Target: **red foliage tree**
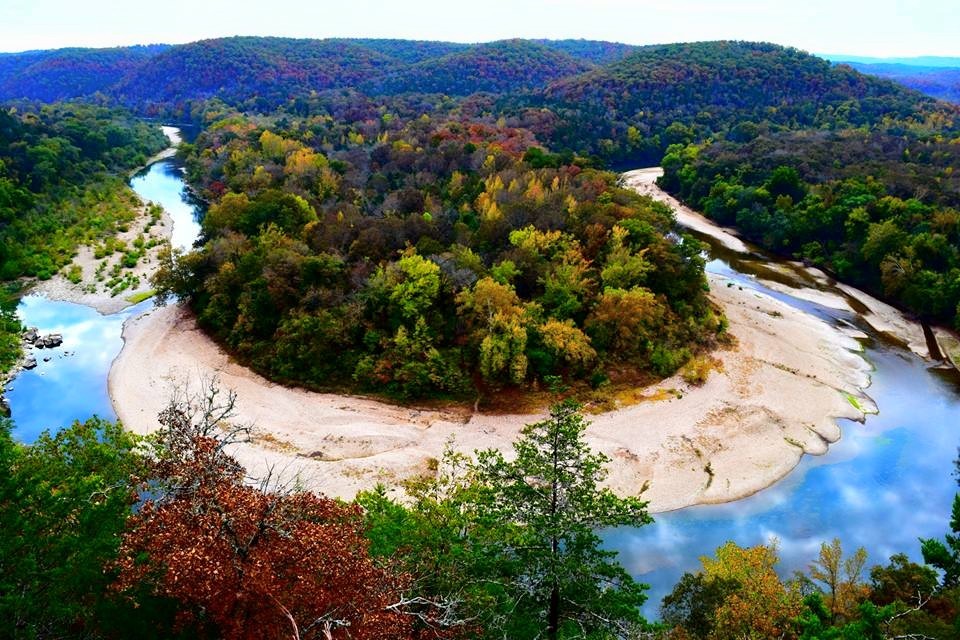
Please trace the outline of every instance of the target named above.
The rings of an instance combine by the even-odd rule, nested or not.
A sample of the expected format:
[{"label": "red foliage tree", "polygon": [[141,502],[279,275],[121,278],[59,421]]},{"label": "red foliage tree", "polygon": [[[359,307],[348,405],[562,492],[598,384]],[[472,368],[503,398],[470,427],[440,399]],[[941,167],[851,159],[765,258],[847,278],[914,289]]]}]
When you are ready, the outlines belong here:
[{"label": "red foliage tree", "polygon": [[424,599],[403,599],[407,577],[376,565],[369,555],[359,507],[304,492],[286,493],[245,485],[243,468],[223,450],[236,438],[212,435],[221,430],[234,402],[231,393],[223,404],[217,401],[218,390],[214,387],[205,394],[204,407],[189,401],[175,401],[159,416],[162,424],[155,470],[160,496],[146,501],[129,521],[117,563],[119,577],[113,588],[120,592],[131,592],[146,583],[157,593],[184,603],[184,622],[213,626],[217,636],[227,639],[305,638],[399,639],[450,636],[437,625],[428,602],[415,611],[410,606],[425,603]]}]

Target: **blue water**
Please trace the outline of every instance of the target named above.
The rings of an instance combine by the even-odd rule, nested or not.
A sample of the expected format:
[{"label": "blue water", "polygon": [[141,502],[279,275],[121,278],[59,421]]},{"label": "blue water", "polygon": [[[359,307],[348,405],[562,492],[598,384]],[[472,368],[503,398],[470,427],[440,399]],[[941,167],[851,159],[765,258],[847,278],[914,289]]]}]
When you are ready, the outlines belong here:
[{"label": "blue water", "polygon": [[869,566],[886,563],[892,554],[902,552],[920,562],[918,537],[938,537],[947,531],[951,504],[958,487],[952,475],[960,437],[960,387],[956,373],[938,370],[903,348],[875,336],[850,311],[838,311],[775,291],[717,258],[708,262],[707,271],[727,277],[737,286],[760,291],[828,322],[854,324],[873,337],[864,341],[864,356],[874,369],[868,395],[875,400],[881,413],[868,416],[864,424],[841,420],[842,437],[824,456],[805,456],[796,470],[773,486],[745,499],[722,505],[699,506],[656,515],[656,524],[638,529],[622,528],[605,532],[606,546],[619,552],[621,562],[639,580],[651,586],[644,612],[648,618],[657,619],[660,602],[685,572],[700,570],[699,556],[712,555],[715,549],[729,540],[746,547],[778,540],[781,574],[786,578],[796,570],[806,570],[818,553],[820,543],[838,537],[848,552],[862,545],[869,554]]},{"label": "blue water", "polygon": [[182,168],[173,159],[158,161],[131,178],[130,185],[144,200],[161,204],[170,216],[173,222],[171,241],[172,246],[187,251],[192,247],[200,232],[199,209],[191,199],[185,185]]},{"label": "blue water", "polygon": [[92,308],[68,302],[54,301],[32,295],[22,298],[17,312],[25,326],[37,326],[42,334],[63,333],[63,345],[53,349],[31,349],[29,354],[36,357],[38,365],[35,369],[21,372],[7,388],[6,395],[10,403],[14,424],[13,436],[24,442],[32,442],[44,429],[54,431],[77,420],[81,421],[95,415],[112,420],[116,417],[107,391],[107,376],[112,362],[122,347],[121,331],[124,320],[151,307],[153,303],[148,300],[115,314],[102,315]]},{"label": "blue water", "polygon": [[[153,307],[150,299],[112,315],[102,315],[92,308],[70,302],[52,301],[39,296],[29,295],[21,299],[17,311],[24,326],[37,326],[41,334],[58,333],[63,334],[63,345],[54,349],[32,349],[29,355],[34,355],[38,363],[36,369],[21,372],[7,387],[5,394],[9,400],[14,425],[13,436],[24,442],[32,442],[45,429],[54,430],[95,415],[112,420],[116,418],[108,393],[107,378],[111,364],[122,348],[122,327],[125,320]],[[131,179],[131,187],[145,200],[157,202],[169,213],[173,221],[172,243],[182,248],[191,247],[199,232],[200,211],[187,192],[180,168],[174,160],[168,159],[153,164]]]}]

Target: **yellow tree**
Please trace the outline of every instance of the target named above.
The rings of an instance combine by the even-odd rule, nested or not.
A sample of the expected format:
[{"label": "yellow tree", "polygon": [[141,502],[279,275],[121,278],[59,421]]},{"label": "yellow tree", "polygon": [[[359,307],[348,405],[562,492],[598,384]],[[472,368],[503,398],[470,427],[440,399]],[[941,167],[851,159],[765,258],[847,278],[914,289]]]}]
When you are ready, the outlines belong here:
[{"label": "yellow tree", "polygon": [[827,589],[827,606],[834,621],[838,619],[848,619],[855,615],[858,605],[869,595],[870,589],[862,583],[862,574],[867,558],[866,550],[862,546],[851,556],[844,560],[840,540],[835,538],[829,543],[822,543],[818,559],[811,564],[810,576],[813,580],[823,583]]},{"label": "yellow tree", "polygon": [[785,637],[788,633],[791,620],[801,613],[802,606],[800,594],[786,588],[775,571],[778,557],[775,543],[744,548],[732,542],[728,542],[716,550],[715,558],[702,557],[701,561],[706,578],[735,581],[740,587],[727,595],[715,611],[715,627],[712,637],[718,640],[756,640]]}]

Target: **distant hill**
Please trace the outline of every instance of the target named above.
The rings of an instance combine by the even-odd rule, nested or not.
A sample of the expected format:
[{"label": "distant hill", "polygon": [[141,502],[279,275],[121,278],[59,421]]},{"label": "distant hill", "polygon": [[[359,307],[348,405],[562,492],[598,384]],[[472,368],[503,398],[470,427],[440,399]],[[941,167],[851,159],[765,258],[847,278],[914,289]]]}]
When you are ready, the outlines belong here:
[{"label": "distant hill", "polygon": [[49,102],[79,97],[106,91],[116,84],[127,74],[138,68],[153,56],[168,49],[166,44],[104,49],[89,49],[75,48],[0,55],[0,97],[11,99],[25,99]]},{"label": "distant hill", "polygon": [[901,57],[882,58],[839,54],[817,54],[831,62],[840,63],[899,65],[934,68],[960,68],[960,57],[941,57],[935,56]]},{"label": "distant hill", "polygon": [[936,65],[925,66],[899,63],[864,63],[852,61],[838,61],[838,64],[846,64],[864,74],[890,79],[935,98],[960,104],[960,59],[941,59],[945,60],[958,60],[955,67]]},{"label": "distant hill", "polygon": [[[479,44],[379,39],[298,39],[263,37],[231,37],[167,46],[41,51],[0,55],[0,99],[72,100],[102,93],[142,113],[181,112],[192,102],[217,98],[239,109],[268,112],[295,99],[318,95],[318,100],[349,102],[355,99],[324,92],[349,88],[358,98],[407,94],[445,94],[456,98],[482,92],[496,94],[499,110],[512,115],[554,149],[590,153],[614,162],[649,162],[658,160],[667,146],[739,127],[743,136],[759,124],[782,128],[862,126],[885,118],[904,119],[933,106],[933,101],[889,81],[863,75],[847,65],[835,65],[803,52],[770,44],[723,41],[637,47],[623,44],[584,40],[508,40]],[[940,97],[953,98],[953,71],[944,67],[934,73],[920,66],[908,82],[887,67],[871,70]]]},{"label": "distant hill", "polygon": [[451,95],[468,95],[479,91],[501,93],[541,88],[553,81],[588,70],[595,65],[577,59],[557,47],[526,40],[507,40],[478,45],[438,58],[423,61],[392,74],[366,83],[363,87],[371,93],[392,94],[412,92],[423,93],[441,93]]},{"label": "distant hill", "polygon": [[347,38],[330,40],[334,42],[342,41],[363,47],[377,52],[398,61],[413,64],[432,58],[436,58],[468,49],[473,45],[468,44],[432,41],[417,41],[398,39],[378,39]]},{"label": "distant hill", "polygon": [[603,65],[618,61],[637,50],[638,46],[602,41],[568,39],[566,40],[534,40],[539,44],[565,53],[579,60],[599,65]]},{"label": "distant hill", "polygon": [[790,129],[813,126],[857,126],[872,123],[883,117],[909,118],[919,110],[934,108],[933,101],[894,83],[861,74],[846,66],[834,66],[820,58],[800,51],[771,44],[722,41],[641,47],[622,60],[554,83],[546,89],[541,106],[548,106],[561,115],[550,137],[556,146],[574,149],[585,140],[594,142],[588,150],[615,159],[632,162],[657,160],[668,144],[687,141],[739,126],[745,136],[759,123]]},{"label": "distant hill", "polygon": [[229,103],[250,103],[255,106],[270,107],[299,94],[360,83],[370,77],[398,67],[398,61],[370,48],[342,40],[316,40],[250,37],[235,37],[201,41],[172,47],[149,59],[146,63],[123,79],[112,91],[120,101],[132,106],[140,106],[149,102],[176,103],[186,100],[218,97]]},{"label": "distant hill", "polygon": [[363,88],[374,95],[413,92],[467,95],[478,92],[508,92],[538,89],[553,81],[623,58],[636,47],[617,43],[582,40],[511,40],[473,45],[443,42],[348,38],[320,40],[261,37],[235,37],[206,40],[175,46],[162,45],[113,49],[71,49],[0,54],[0,99],[33,99],[45,101],[82,98],[97,92],[109,93],[126,105],[142,110],[217,97],[229,103],[252,108],[272,108],[293,97],[343,87]]}]

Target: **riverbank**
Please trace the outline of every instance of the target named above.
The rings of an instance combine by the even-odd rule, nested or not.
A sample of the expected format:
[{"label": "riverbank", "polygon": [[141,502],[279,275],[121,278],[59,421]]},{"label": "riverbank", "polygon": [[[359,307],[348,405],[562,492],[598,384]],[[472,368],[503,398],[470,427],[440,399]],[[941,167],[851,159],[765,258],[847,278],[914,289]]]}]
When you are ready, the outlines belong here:
[{"label": "riverbank", "polygon": [[128,230],[115,235],[116,240],[131,248],[135,239],[142,235],[147,243],[156,242],[155,246],[145,250],[134,267],[123,267],[120,272],[122,278],[127,278],[136,283],[113,296],[108,283],[113,278],[111,274],[124,257],[123,252],[116,252],[98,259],[92,246],[80,246],[71,266],[80,268],[80,279],[76,282],[69,280],[62,270],[48,280],[37,282],[29,292],[51,299],[77,303],[94,308],[103,315],[116,313],[150,296],[152,292],[150,279],[157,268],[159,251],[169,242],[172,231],[172,220],[165,210],[161,210],[158,220],[153,218],[148,205],[141,205],[138,209],[137,218],[129,225]]},{"label": "riverbank", "polygon": [[[776,265],[778,273],[790,280],[791,286],[784,287],[783,283],[762,279],[763,284],[771,288],[836,309],[843,309],[858,313],[871,328],[892,338],[926,360],[932,360],[922,325],[896,308],[860,290],[846,284],[834,282],[818,269],[794,261]],[[680,224],[717,241],[724,247],[738,254],[749,255],[757,250],[739,238],[736,230],[720,227],[701,214],[684,205],[656,185],[656,180],[663,175],[663,168],[654,167],[625,172],[623,176],[625,186],[671,206]],[[955,367],[960,354],[960,341],[957,334],[943,327],[933,327],[932,331],[941,353],[945,355],[947,363]],[[828,285],[837,291],[829,292],[815,287]]]},{"label": "riverbank", "polygon": [[[137,207],[136,216],[126,229],[115,236],[115,241],[126,247],[133,247],[137,238],[142,237],[145,243],[142,254],[134,267],[123,266],[124,251],[116,251],[98,258],[94,247],[89,245],[79,247],[70,267],[79,269],[79,276],[71,280],[66,274],[67,269],[62,270],[46,281],[40,281],[32,286],[30,292],[50,299],[77,303],[94,308],[103,315],[114,314],[152,295],[150,279],[156,269],[159,251],[172,240],[173,222],[166,209],[161,209],[155,214],[149,205],[141,200],[141,204]],[[131,177],[153,164],[173,156],[182,139],[176,127],[161,126],[171,146],[147,160],[146,164],[130,172]],[[122,278],[132,284],[115,294],[109,283],[116,278]]]},{"label": "riverbank", "polygon": [[[763,489],[787,474],[805,453],[821,454],[841,436],[835,418],[862,419],[873,403],[861,392],[869,383],[869,366],[856,352],[860,345],[852,336],[764,294],[742,288],[722,276],[711,276],[712,297],[726,312],[737,347],[716,353],[723,366],[701,387],[692,387],[676,376],[643,391],[639,403],[593,417],[587,441],[612,459],[608,484],[620,494],[637,495],[647,481],[650,488],[643,494],[655,512],[696,504],[732,501]],[[236,363],[199,329],[188,309],[170,305],[131,319],[124,325],[124,348],[110,371],[109,388],[117,414],[126,427],[143,434],[157,428],[156,417],[177,384],[199,389],[202,379],[217,375],[222,386],[238,392],[236,422],[255,425],[253,442],[236,446],[232,453],[257,477],[272,469],[288,480],[296,476],[305,487],[347,499],[380,483],[393,487],[406,478],[427,472],[452,438],[455,449],[466,452],[490,447],[508,451],[524,424],[540,419],[540,415],[487,415],[453,411],[420,411],[362,398],[315,393],[274,384]]]}]

